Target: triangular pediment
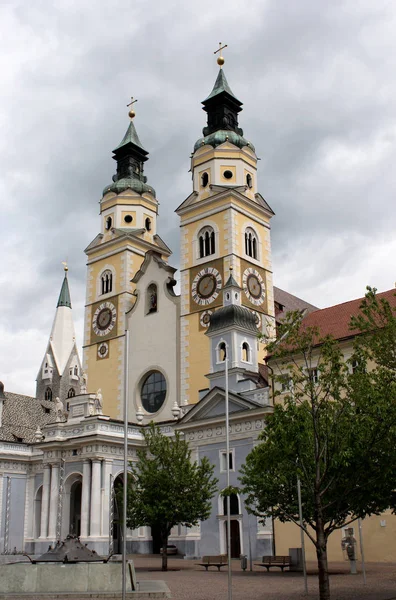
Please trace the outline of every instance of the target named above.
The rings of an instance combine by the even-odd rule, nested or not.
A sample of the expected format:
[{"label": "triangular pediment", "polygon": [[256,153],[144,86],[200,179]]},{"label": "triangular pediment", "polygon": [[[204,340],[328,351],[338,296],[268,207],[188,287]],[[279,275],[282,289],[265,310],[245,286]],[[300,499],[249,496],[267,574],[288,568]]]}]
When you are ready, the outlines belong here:
[{"label": "triangular pediment", "polygon": [[[226,407],[225,391],[221,388],[216,387],[211,390],[181,419],[180,424],[184,424],[204,420],[217,419],[220,417],[225,417]],[[229,415],[250,410],[260,408],[260,405],[232,392],[229,392]]]}]

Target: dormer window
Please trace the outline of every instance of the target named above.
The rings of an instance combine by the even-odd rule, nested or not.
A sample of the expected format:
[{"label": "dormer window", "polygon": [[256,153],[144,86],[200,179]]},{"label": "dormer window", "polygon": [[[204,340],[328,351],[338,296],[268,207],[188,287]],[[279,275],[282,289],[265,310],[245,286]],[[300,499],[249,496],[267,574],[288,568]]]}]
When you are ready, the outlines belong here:
[{"label": "dormer window", "polygon": [[151,231],[152,226],[151,221],[151,219],[147,217],[145,220],[145,227],[147,231]]},{"label": "dormer window", "polygon": [[102,273],[101,278],[101,294],[106,294],[112,292],[112,272],[109,270],[107,270]]},{"label": "dormer window", "polygon": [[199,258],[203,258],[207,256],[213,255],[215,252],[215,234],[213,228],[209,226],[202,229],[199,233],[198,237],[199,243]]}]

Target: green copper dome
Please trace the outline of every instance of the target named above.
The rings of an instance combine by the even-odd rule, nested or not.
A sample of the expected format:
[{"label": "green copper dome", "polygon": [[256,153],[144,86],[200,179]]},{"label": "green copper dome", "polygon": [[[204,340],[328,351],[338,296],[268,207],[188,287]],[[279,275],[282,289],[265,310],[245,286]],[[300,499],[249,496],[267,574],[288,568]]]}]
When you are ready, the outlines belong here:
[{"label": "green copper dome", "polygon": [[219,130],[199,139],[194,146],[194,152],[198,150],[201,146],[206,145],[210,145],[216,147],[222,144],[227,141],[231,143],[240,148],[247,146],[249,146],[254,153],[255,149],[252,143],[247,140],[241,135],[233,131],[227,130]]},{"label": "green copper dome", "polygon": [[127,190],[130,189],[138,194],[149,193],[155,197],[156,193],[154,189],[149,185],[141,180],[134,177],[124,177],[126,178],[119,179],[115,181],[110,185],[106,186],[103,191],[103,195],[109,192],[113,192],[118,194]]}]

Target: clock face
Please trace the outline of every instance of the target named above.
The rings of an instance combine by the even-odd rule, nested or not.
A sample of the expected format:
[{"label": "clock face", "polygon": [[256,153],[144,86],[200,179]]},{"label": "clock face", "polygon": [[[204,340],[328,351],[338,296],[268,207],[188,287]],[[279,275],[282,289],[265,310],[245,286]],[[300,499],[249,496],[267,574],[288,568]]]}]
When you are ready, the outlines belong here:
[{"label": "clock face", "polygon": [[92,326],[94,331],[97,336],[104,336],[109,334],[114,327],[116,323],[117,312],[115,306],[110,302],[102,302],[97,308],[93,316],[92,322]]},{"label": "clock face", "polygon": [[215,300],[219,294],[222,284],[222,279],[220,273],[214,267],[206,267],[198,272],[193,281],[191,290],[193,299],[197,304],[205,306],[209,304]]},{"label": "clock face", "polygon": [[261,305],[264,301],[265,297],[265,287],[263,279],[260,274],[256,269],[252,268],[247,268],[243,274],[243,288],[245,293],[247,297],[251,303],[257,306]]},{"label": "clock face", "polygon": [[98,359],[102,359],[107,357],[109,353],[109,346],[107,342],[103,342],[99,344],[97,352],[98,354]]},{"label": "clock face", "polygon": [[251,312],[254,314],[257,327],[260,329],[261,328],[261,324],[262,322],[260,314],[256,311],[252,310]]},{"label": "clock face", "polygon": [[211,315],[213,314],[213,311],[211,310],[205,310],[207,311],[202,312],[200,316],[200,322],[201,326],[205,328],[209,327]]}]

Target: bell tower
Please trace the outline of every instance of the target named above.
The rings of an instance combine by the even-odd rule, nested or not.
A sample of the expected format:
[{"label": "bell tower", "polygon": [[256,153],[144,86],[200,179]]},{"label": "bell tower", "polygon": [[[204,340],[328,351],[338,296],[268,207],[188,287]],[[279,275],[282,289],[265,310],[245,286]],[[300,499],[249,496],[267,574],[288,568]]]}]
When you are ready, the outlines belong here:
[{"label": "bell tower", "polygon": [[114,418],[122,418],[122,400],[123,396],[126,313],[131,309],[135,302],[133,277],[139,270],[148,251],[153,251],[165,262],[172,252],[157,234],[158,203],[154,188],[147,183],[147,178],[144,174],[144,165],[149,157],[139,138],[133,120],[135,115],[133,98],[129,112],[130,122],[123,139],[113,152],[113,158],[117,164],[116,174],[112,177],[112,183],[105,187],[100,202],[100,232],[85,250],[88,258],[84,339],[84,369],[88,377],[88,392],[94,392],[101,387],[103,398],[103,413]]},{"label": "bell tower", "polygon": [[253,144],[244,137],[238,118],[243,104],[233,93],[223,70],[224,58],[220,55],[217,61],[220,68],[212,91],[202,103],[207,116],[207,124],[203,130],[203,137],[196,142],[191,159],[193,191],[176,211],[180,218],[181,234],[181,399],[185,404],[198,402],[198,391],[207,387],[205,375],[210,370],[210,349],[207,336],[203,335],[209,326],[211,315],[223,305],[220,292],[232,273],[234,282],[241,287],[241,304],[253,313],[259,331],[267,333],[275,328],[270,237],[270,221],[274,213],[257,189],[257,156]]}]

